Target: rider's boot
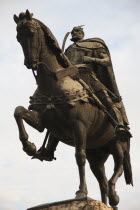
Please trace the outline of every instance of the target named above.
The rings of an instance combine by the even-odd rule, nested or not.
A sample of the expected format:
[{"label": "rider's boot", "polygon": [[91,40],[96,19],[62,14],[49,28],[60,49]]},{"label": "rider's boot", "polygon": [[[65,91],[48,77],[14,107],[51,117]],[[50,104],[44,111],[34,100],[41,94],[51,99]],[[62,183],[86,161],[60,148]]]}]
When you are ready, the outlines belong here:
[{"label": "rider's boot", "polygon": [[50,134],[48,141],[48,143],[46,147],[46,148],[42,146],[36,153],[32,158],[33,159],[39,159],[41,161],[46,160],[44,161],[49,161],[56,160],[56,158],[54,156],[54,151],[55,151],[59,141],[57,140],[55,136],[52,135],[54,134]]},{"label": "rider's boot", "polygon": [[57,138],[51,133],[49,137],[48,142],[46,148],[45,148],[43,153],[44,159],[44,160],[49,161],[56,160],[55,156],[54,158],[54,153],[58,144],[59,140],[57,140]]},{"label": "rider's boot", "polygon": [[126,138],[131,138],[132,136],[130,132],[124,125],[121,113],[120,112],[114,105],[110,112],[111,115],[116,121],[118,123],[115,128],[115,134],[116,136],[121,138],[122,139],[128,137]]}]

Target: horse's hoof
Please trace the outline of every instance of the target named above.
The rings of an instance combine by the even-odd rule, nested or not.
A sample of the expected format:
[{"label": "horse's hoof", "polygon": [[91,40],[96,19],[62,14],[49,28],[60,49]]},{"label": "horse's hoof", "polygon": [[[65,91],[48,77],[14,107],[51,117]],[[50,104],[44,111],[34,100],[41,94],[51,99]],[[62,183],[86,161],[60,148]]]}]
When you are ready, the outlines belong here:
[{"label": "horse's hoof", "polygon": [[28,141],[27,141],[25,145],[23,145],[23,151],[24,151],[30,156],[34,156],[36,153],[36,148],[35,144]]},{"label": "horse's hoof", "polygon": [[110,206],[114,206],[114,208],[117,208],[115,206],[117,206],[119,202],[119,196],[116,194],[109,196],[109,202]]},{"label": "horse's hoof", "polygon": [[112,206],[113,210],[118,210],[118,207],[114,206]]},{"label": "horse's hoof", "polygon": [[79,189],[76,193],[76,195],[75,199],[87,198],[87,193],[84,192],[80,190]]}]

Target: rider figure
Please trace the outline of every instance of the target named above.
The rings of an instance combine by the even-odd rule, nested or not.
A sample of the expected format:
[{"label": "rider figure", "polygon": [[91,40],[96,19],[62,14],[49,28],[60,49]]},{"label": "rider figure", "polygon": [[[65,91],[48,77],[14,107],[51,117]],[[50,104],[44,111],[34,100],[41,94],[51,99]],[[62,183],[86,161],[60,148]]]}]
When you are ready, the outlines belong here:
[{"label": "rider figure", "polygon": [[[94,90],[95,94],[105,107],[110,114],[116,121],[118,125],[116,126],[115,130],[115,134],[124,137],[131,137],[130,131],[129,133],[128,128],[129,123],[126,114],[124,106],[119,93],[114,74],[111,60],[109,51],[104,41],[98,38],[92,38],[84,40],[84,32],[82,26],[72,28],[74,29],[71,32],[72,37],[71,39],[74,43],[66,49],[65,54],[73,65],[84,64],[90,65],[93,71],[92,74],[92,78],[93,82],[91,86]],[[53,160],[55,150],[59,141],[51,134],[50,135],[49,140],[46,149],[46,160]]]},{"label": "rider figure", "polygon": [[[124,106],[121,100],[121,99],[116,82],[112,66],[112,64],[109,51],[104,41],[98,38],[93,38],[84,40],[84,32],[82,26],[77,26],[79,27],[74,27],[71,33],[72,37],[71,41],[75,42],[67,48],[65,52],[66,55],[72,64],[75,65],[83,63],[90,64],[88,63],[93,64],[94,79],[96,80],[93,85],[97,96],[105,106],[109,112],[113,112],[112,113],[117,121],[117,122],[121,121],[118,119],[122,118],[124,125],[127,127],[129,123],[126,115]],[[121,117],[117,116],[121,114]],[[119,109],[119,113],[118,111],[117,109]],[[103,86],[104,84],[105,88]]]}]

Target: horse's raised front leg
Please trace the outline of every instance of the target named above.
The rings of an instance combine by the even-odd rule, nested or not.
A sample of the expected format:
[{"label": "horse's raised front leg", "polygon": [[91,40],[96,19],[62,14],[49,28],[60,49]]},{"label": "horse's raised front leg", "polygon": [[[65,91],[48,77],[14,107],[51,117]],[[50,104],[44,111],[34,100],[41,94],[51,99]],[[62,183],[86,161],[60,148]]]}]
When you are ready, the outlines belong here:
[{"label": "horse's raised front leg", "polygon": [[86,137],[87,139],[86,133],[86,129],[82,122],[78,121],[74,121],[74,126],[73,130],[74,134],[75,147],[76,153],[75,152],[76,161],[78,166],[79,172],[80,182],[79,189],[76,193],[76,198],[80,198],[87,197],[87,189],[85,175],[85,169],[86,155],[85,151],[86,147]]},{"label": "horse's raised front leg", "polygon": [[28,140],[28,135],[25,129],[23,122],[24,119],[27,124],[28,124],[39,131],[39,132],[43,132],[44,128],[42,124],[40,116],[37,112],[33,111],[30,111],[21,106],[19,106],[15,109],[14,116],[15,118],[18,126],[19,132],[19,138],[21,141],[23,146],[23,150],[30,156],[31,156],[35,155],[36,151],[36,148],[34,144],[29,141]]},{"label": "horse's raised front leg", "polygon": [[115,186],[118,179],[122,174],[123,172],[123,166],[124,152],[121,145],[121,142],[117,141],[114,145],[113,143],[113,147],[111,148],[111,152],[113,156],[115,166],[114,168],[114,172],[110,180],[109,181],[109,202],[111,206],[115,209],[117,209],[116,205],[117,206],[119,202],[119,197],[116,192],[115,190]]},{"label": "horse's raised front leg", "polygon": [[100,150],[87,149],[86,152],[87,159],[90,165],[90,167],[93,173],[97,179],[100,187],[102,202],[106,204],[107,206],[108,190],[108,181],[106,177],[104,164],[106,161],[109,155],[108,153],[104,152],[105,151],[98,149]]}]

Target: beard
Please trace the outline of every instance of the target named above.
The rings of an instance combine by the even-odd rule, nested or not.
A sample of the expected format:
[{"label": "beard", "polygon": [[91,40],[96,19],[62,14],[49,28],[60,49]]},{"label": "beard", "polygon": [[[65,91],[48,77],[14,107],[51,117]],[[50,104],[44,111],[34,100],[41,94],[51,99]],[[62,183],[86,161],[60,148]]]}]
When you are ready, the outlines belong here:
[{"label": "beard", "polygon": [[71,41],[76,42],[84,38],[81,36],[76,35],[72,37],[71,40]]}]

